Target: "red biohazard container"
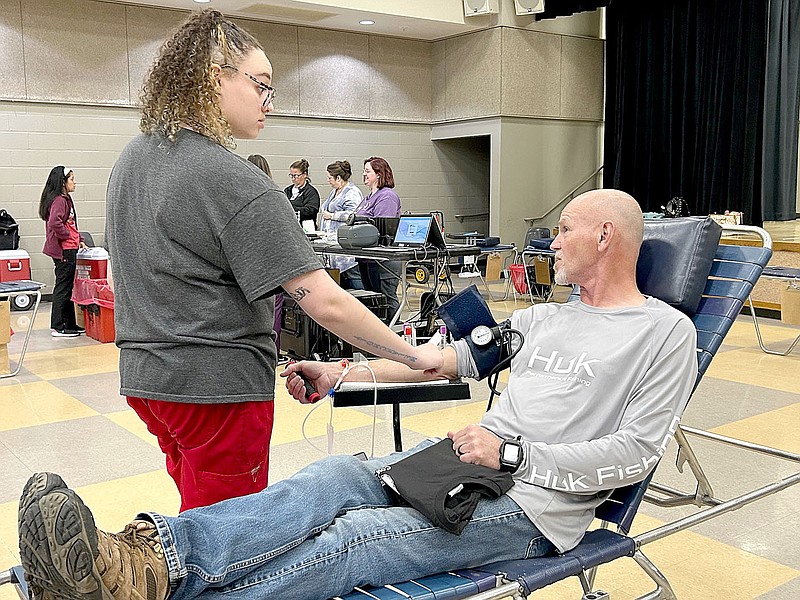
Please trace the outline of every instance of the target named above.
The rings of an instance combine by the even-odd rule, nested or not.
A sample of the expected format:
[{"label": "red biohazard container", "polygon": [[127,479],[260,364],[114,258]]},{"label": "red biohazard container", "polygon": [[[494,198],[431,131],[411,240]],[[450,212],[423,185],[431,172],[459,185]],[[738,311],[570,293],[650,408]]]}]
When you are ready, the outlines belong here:
[{"label": "red biohazard container", "polygon": [[102,343],[114,342],[115,338],[114,312],[113,308],[109,308],[95,304],[90,304],[81,307],[83,312],[86,335]]},{"label": "red biohazard container", "polygon": [[107,279],[108,252],[99,246],[94,248],[88,248],[81,250],[77,253],[75,279]]},{"label": "red biohazard container", "polygon": [[114,310],[114,297],[113,292],[106,279],[100,279],[76,278],[73,288],[72,301],[81,307],[83,313],[85,330],[87,336],[104,343],[115,341]]},{"label": "red biohazard container", "polygon": [[6,250],[0,252],[0,282],[16,281],[21,280],[31,280],[30,258],[29,254],[23,250]]},{"label": "red biohazard container", "polygon": [[520,294],[528,294],[528,286],[525,275],[526,275],[526,265],[514,263],[510,265],[511,279],[516,292]]}]

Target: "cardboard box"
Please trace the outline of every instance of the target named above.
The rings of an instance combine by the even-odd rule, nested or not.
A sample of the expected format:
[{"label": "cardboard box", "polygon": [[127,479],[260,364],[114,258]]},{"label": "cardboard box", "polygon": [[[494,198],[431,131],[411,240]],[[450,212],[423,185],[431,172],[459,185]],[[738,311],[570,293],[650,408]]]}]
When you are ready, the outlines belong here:
[{"label": "cardboard box", "polygon": [[502,259],[500,253],[491,253],[487,256],[486,263],[486,274],[485,279],[488,281],[495,281],[500,279],[500,273],[502,265]]},{"label": "cardboard box", "polygon": [[0,344],[4,345],[10,342],[10,303],[8,300],[0,302]]},{"label": "cardboard box", "polygon": [[737,225],[741,224],[742,216],[742,212],[728,212],[725,214],[709,214],[710,218],[716,222],[721,225]]},{"label": "cardboard box", "polygon": [[6,344],[0,344],[0,374],[7,374],[11,372],[9,360],[8,348]]},{"label": "cardboard box", "polygon": [[544,285],[552,285],[550,268],[551,270],[551,267],[549,258],[544,256],[536,256],[534,259],[534,264],[535,280],[537,284]]},{"label": "cardboard box", "polygon": [[783,290],[781,294],[781,321],[786,324],[795,325],[800,325],[800,284],[791,283],[789,287]]},{"label": "cardboard box", "polygon": [[85,328],[84,314],[81,306],[77,304],[73,304],[76,322],[78,327]]}]

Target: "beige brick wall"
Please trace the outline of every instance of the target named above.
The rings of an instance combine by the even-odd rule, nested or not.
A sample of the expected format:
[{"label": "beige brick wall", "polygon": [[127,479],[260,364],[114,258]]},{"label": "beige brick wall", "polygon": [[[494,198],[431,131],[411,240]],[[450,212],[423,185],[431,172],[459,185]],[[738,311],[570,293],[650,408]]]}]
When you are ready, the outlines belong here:
[{"label": "beige brick wall", "polygon": [[[0,207],[9,211],[20,223],[21,247],[31,255],[32,278],[53,285],[53,262],[41,253],[44,237],[44,225],[37,215],[39,198],[46,178],[53,165],[64,164],[75,170],[77,187],[74,195],[81,230],[92,232],[97,243],[102,244],[105,219],[105,189],[110,171],[121,149],[138,131],[138,111],[132,108],[0,101]],[[326,181],[325,166],[335,160],[346,159],[352,162],[355,182],[360,184],[363,159],[373,155],[384,156],[392,166],[404,210],[419,211],[443,210],[447,223],[460,230],[452,216],[457,213],[476,212],[486,201],[488,170],[475,167],[487,160],[480,147],[472,147],[469,142],[458,144],[458,149],[436,147],[430,139],[430,126],[426,124],[378,123],[272,116],[259,140],[240,142],[236,152],[244,156],[257,152],[268,158],[276,181],[283,186],[289,185],[288,168],[295,159],[304,158],[310,161],[312,181],[324,198],[330,190]]]}]

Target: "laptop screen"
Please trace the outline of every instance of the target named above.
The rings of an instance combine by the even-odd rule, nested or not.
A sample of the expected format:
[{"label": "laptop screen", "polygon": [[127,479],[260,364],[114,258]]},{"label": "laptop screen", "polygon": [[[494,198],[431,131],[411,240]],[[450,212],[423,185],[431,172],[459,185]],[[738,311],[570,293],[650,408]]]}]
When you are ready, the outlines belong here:
[{"label": "laptop screen", "polygon": [[431,215],[401,215],[395,235],[393,245],[401,247],[413,247],[422,246],[427,243],[432,224],[433,218]]}]

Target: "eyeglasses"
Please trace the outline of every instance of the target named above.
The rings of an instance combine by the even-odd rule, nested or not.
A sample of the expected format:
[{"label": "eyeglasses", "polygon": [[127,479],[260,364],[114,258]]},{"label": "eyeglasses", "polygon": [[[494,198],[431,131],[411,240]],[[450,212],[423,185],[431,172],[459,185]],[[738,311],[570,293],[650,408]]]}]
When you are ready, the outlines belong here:
[{"label": "eyeglasses", "polygon": [[293,180],[298,178],[304,175],[306,175],[302,173],[298,174],[289,173],[289,177]]},{"label": "eyeglasses", "polygon": [[232,65],[226,64],[220,68],[229,68],[247,77],[258,86],[261,94],[263,96],[262,107],[266,108],[276,95],[276,91],[274,87],[268,85],[260,81],[251,75],[238,69],[238,68]]}]

